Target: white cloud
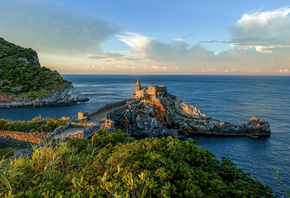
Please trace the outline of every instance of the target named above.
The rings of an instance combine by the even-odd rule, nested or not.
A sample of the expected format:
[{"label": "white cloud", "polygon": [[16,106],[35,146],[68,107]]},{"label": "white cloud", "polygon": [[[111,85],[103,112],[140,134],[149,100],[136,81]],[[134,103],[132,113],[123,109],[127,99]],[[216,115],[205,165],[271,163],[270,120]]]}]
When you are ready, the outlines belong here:
[{"label": "white cloud", "polygon": [[268,46],[270,47],[265,46],[261,46],[257,45],[259,46],[255,46],[256,51],[264,54],[272,54],[273,53],[272,49],[276,47],[272,46]]},{"label": "white cloud", "polygon": [[251,73],[257,73],[255,74],[259,73],[263,73],[264,72],[260,69],[255,69],[257,70],[250,70],[246,72],[253,74]]},{"label": "white cloud", "polygon": [[226,69],[222,72],[227,73],[237,73],[237,69],[233,68],[234,69]]},{"label": "white cloud", "polygon": [[173,41],[180,42],[184,42],[184,39],[182,38],[177,38],[172,40],[175,40]]},{"label": "white cloud", "polygon": [[[133,73],[137,74],[160,73],[185,74],[200,73],[212,73],[219,74],[226,73],[231,74],[265,73],[290,73],[290,15],[290,8],[287,7],[265,12],[258,12],[250,14],[245,14],[230,28],[231,41],[219,41],[215,40],[200,42],[200,44],[190,45],[186,42],[186,38],[192,36],[192,34],[179,38],[174,39],[169,43],[164,43],[155,38],[137,33],[131,32],[120,33],[120,27],[113,23],[102,19],[89,17],[59,3],[53,3],[47,0],[2,0],[0,8],[0,27],[6,27],[0,29],[1,36],[5,38],[16,38],[20,40],[11,40],[16,43],[36,49],[42,55],[41,59],[58,67],[53,68],[65,73],[69,73],[72,67],[84,69],[80,71],[88,74],[92,71],[103,73]],[[117,34],[117,39],[129,46],[132,50],[114,53],[104,52],[99,46],[104,42],[110,39]],[[212,52],[202,45],[219,42],[225,44],[231,44],[232,48],[226,51]],[[54,62],[50,61],[53,57]],[[63,66],[66,61],[67,65]]]},{"label": "white cloud", "polygon": [[276,73],[289,73],[290,71],[290,70],[286,68],[284,69],[280,69],[276,70]]},{"label": "white cloud", "polygon": [[129,46],[141,57],[145,58],[147,55],[145,50],[151,42],[152,42],[153,38],[148,37],[140,35],[140,34],[129,32],[127,32],[125,36],[123,35],[121,35],[117,36],[119,40],[125,43]]},{"label": "white cloud", "polygon": [[125,43],[132,48],[132,50],[136,53],[137,57],[140,57],[159,61],[166,62],[173,62],[171,61],[180,62],[184,62],[191,61],[195,62],[195,60],[207,59],[211,59],[212,56],[215,56],[213,52],[207,50],[203,47],[199,45],[190,46],[182,40],[178,39],[169,44],[161,42],[156,39],[151,37],[147,37],[136,33],[128,33],[124,36],[118,36],[120,41]]},{"label": "white cloud", "polygon": [[[286,7],[275,10],[264,12],[258,12],[251,14],[244,14],[231,29],[232,41],[232,48],[226,51],[216,52],[211,51],[200,45],[189,46],[183,39],[174,39],[172,43],[165,43],[161,42],[155,38],[149,37],[135,33],[127,33],[127,35],[119,36],[119,39],[131,47],[138,57],[151,61],[155,61],[157,65],[164,64],[172,71],[176,71],[176,65],[180,65],[178,71],[185,73],[197,72],[212,73],[237,73],[241,74],[256,73],[274,73],[281,70],[276,70],[276,66],[288,68],[290,60],[289,53],[290,55],[290,8]],[[156,71],[160,71],[160,66],[151,68]],[[227,41],[220,41],[224,43],[230,43]],[[209,42],[216,42],[214,40]]]},{"label": "white cloud", "polygon": [[[163,43],[154,38],[145,36],[135,33],[130,33],[127,35],[120,37],[120,40],[124,42],[132,48],[138,58],[134,61],[139,63],[137,65],[144,65],[136,71],[141,72],[146,72],[153,71],[161,73],[167,69],[167,72],[188,74],[201,72],[206,73],[217,73],[215,74],[227,73],[231,74],[236,73],[242,74],[255,73],[275,73],[277,65],[287,68],[290,60],[289,55],[289,45],[264,46],[256,45],[248,45],[232,44],[232,49],[216,53],[208,50],[200,45],[196,45],[190,46],[185,42],[181,40],[175,40],[171,43]],[[159,65],[166,65],[166,68],[161,69]],[[232,68],[228,67],[230,64]],[[127,58],[126,61],[130,61]]]},{"label": "white cloud", "polygon": [[168,67],[166,66],[162,66],[152,65],[152,70],[157,71],[167,71],[168,69]]},{"label": "white cloud", "polygon": [[289,7],[285,7],[276,10],[263,12],[256,12],[252,14],[244,14],[242,18],[239,20],[238,21],[237,25],[240,26],[245,26],[245,27],[250,25],[251,26],[255,26],[259,25],[260,26],[264,26],[268,24],[272,21],[278,18],[283,18],[287,16],[290,12],[290,8]]},{"label": "white cloud", "polygon": [[251,45],[268,46],[285,45],[289,45],[290,43],[290,9],[289,7],[285,7],[279,9],[263,12],[257,12],[250,14],[245,14],[239,19],[235,25],[231,27],[232,42],[241,45]]},{"label": "white cloud", "polygon": [[201,72],[202,71],[203,72],[210,73],[214,73],[218,72],[218,69],[211,67],[205,67],[207,68],[202,68]]}]

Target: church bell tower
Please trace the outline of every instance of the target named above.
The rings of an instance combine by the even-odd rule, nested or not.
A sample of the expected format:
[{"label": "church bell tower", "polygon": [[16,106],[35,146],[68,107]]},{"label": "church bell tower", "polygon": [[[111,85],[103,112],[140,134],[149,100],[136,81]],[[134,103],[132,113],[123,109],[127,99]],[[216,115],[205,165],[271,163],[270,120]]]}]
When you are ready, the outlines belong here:
[{"label": "church bell tower", "polygon": [[139,91],[141,87],[141,84],[138,78],[136,85],[136,91]]}]

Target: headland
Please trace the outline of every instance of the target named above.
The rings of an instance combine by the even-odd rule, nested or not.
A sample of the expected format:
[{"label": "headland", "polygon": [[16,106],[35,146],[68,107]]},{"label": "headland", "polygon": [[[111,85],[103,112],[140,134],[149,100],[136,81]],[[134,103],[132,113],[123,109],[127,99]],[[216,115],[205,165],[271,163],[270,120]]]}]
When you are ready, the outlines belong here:
[{"label": "headland", "polygon": [[[105,116],[100,123],[102,127],[110,129],[120,129],[140,138],[145,137],[157,136],[158,137],[171,135],[172,136],[177,137],[181,135],[210,135],[233,136],[269,136],[271,132],[269,123],[262,120],[256,117],[253,117],[246,123],[238,125],[212,118],[201,113],[199,109],[185,102],[167,91],[167,87],[161,86],[156,86],[142,87],[139,79],[136,84],[136,93],[131,95],[131,99],[110,104],[105,105],[99,110],[91,113],[83,112],[79,112],[79,119],[86,119],[91,120],[98,115],[100,117]],[[106,114],[102,113],[106,109]]]},{"label": "headland", "polygon": [[58,72],[50,70],[50,69],[40,65],[37,53],[33,49],[24,48],[9,42],[1,38],[0,39],[0,108],[27,107],[31,107],[54,106],[74,104],[74,103],[87,101],[89,99],[72,86],[72,83],[62,78]]}]

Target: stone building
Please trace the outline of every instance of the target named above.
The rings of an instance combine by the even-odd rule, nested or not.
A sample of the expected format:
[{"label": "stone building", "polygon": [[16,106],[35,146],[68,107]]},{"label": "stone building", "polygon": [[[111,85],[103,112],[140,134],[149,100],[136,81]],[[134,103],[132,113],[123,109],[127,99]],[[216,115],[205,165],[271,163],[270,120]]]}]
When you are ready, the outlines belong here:
[{"label": "stone building", "polygon": [[149,86],[148,88],[146,87],[141,87],[141,83],[139,79],[138,78],[136,85],[136,93],[134,94],[132,94],[131,98],[134,99],[138,99],[146,96],[147,95],[151,96],[155,96],[159,93],[163,93],[158,95],[163,95],[166,93],[167,93],[167,87],[161,86]]}]

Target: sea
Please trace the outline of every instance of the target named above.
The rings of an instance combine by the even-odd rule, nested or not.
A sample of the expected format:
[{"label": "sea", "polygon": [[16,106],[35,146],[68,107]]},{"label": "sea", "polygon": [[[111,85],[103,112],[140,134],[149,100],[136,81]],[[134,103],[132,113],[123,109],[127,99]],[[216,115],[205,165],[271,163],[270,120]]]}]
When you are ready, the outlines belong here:
[{"label": "sea", "polygon": [[61,118],[63,116],[73,118],[77,118],[78,111],[93,111],[99,108],[104,104],[127,99],[135,92],[135,84],[138,78],[143,86],[156,85],[167,86],[169,92],[190,104],[198,108],[204,114],[213,118],[237,124],[245,123],[249,121],[251,117],[255,116],[270,123],[271,133],[271,137],[230,137],[208,136],[194,136],[196,144],[211,152],[219,159],[224,156],[237,164],[237,168],[241,168],[245,172],[251,173],[252,177],[257,179],[265,185],[269,185],[272,189],[275,195],[286,196],[276,178],[274,171],[279,170],[280,176],[282,181],[286,187],[290,188],[290,76],[236,76],[194,75],[86,75],[61,75],[66,79],[72,82],[74,87],[90,98],[90,102],[80,103],[69,106],[50,107],[38,108],[22,108],[0,109],[0,118],[15,120],[29,120],[37,116]]}]

